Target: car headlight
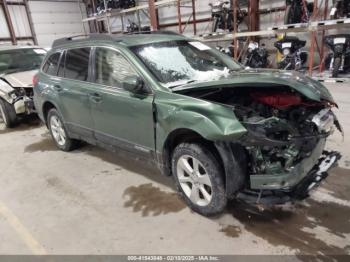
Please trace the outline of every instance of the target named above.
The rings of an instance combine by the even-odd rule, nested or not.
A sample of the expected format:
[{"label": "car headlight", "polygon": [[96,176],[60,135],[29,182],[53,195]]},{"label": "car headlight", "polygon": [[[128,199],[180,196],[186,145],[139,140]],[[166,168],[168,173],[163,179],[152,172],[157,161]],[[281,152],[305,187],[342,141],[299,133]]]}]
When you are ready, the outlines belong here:
[{"label": "car headlight", "polygon": [[12,99],[16,99],[17,97],[17,95],[14,91],[9,94],[9,95]]},{"label": "car headlight", "polygon": [[284,49],[283,50],[283,55],[286,56],[290,54],[290,49],[288,48]]}]

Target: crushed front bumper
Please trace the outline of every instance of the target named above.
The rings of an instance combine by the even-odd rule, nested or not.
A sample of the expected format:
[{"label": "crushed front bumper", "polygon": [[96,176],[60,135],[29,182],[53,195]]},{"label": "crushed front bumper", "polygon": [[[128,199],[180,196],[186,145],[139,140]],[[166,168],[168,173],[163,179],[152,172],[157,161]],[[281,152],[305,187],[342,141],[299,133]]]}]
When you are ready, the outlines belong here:
[{"label": "crushed front bumper", "polygon": [[243,192],[238,193],[237,198],[250,203],[271,205],[272,204],[281,204],[298,200],[303,200],[309,196],[309,192],[319,186],[322,181],[328,176],[328,172],[331,168],[335,166],[337,162],[341,157],[340,153],[334,151],[330,152],[326,151],[323,151],[321,156],[318,161],[304,177],[296,184],[292,187],[277,189],[244,190]]},{"label": "crushed front bumper", "polygon": [[24,96],[19,98],[15,101],[13,103],[14,108],[16,112],[16,114],[28,114],[35,113],[35,109],[33,99],[29,97]]}]

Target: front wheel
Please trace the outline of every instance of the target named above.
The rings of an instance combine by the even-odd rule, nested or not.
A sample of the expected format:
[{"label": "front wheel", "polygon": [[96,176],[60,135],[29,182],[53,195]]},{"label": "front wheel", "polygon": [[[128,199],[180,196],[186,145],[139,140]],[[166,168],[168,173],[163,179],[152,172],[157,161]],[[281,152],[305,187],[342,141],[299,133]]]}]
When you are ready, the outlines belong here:
[{"label": "front wheel", "polygon": [[337,76],[338,78],[339,71],[341,64],[341,58],[339,57],[337,57],[334,59],[332,73],[332,77],[336,78]]},{"label": "front wheel", "polygon": [[12,105],[0,98],[0,119],[1,117],[4,123],[7,128],[11,128],[15,126],[17,123],[17,117],[16,112],[13,106],[14,105]]},{"label": "front wheel", "polygon": [[57,147],[63,151],[67,151],[66,152],[74,150],[78,145],[79,141],[69,138],[68,134],[61,118],[57,110],[55,109],[51,109],[48,114],[47,121],[48,125],[51,135],[54,140]]},{"label": "front wheel", "polygon": [[222,176],[223,171],[214,155],[205,147],[200,144],[188,143],[182,143],[175,148],[172,158],[172,171],[177,188],[183,198],[190,208],[196,212],[205,216],[210,216],[218,214],[222,212],[226,206],[227,200],[225,193],[225,188]]}]

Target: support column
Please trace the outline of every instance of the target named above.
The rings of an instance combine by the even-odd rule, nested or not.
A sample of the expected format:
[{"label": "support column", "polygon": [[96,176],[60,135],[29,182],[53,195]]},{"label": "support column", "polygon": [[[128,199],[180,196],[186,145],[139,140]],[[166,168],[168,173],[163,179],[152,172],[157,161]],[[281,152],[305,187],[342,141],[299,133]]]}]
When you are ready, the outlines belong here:
[{"label": "support column", "polygon": [[[257,0],[249,0],[248,7],[249,28],[249,31],[259,31],[260,29],[260,24],[259,17],[260,19],[259,12],[259,1]],[[256,41],[256,36],[254,36],[250,39]]]},{"label": "support column", "polygon": [[25,7],[28,21],[32,37],[33,37],[33,41],[35,45],[39,45],[38,44],[35,32],[33,23],[31,14],[28,2],[28,0],[23,0]]},{"label": "support column", "polygon": [[197,33],[197,27],[196,12],[196,5],[195,0],[192,0],[192,15],[193,27],[194,35],[198,34]]},{"label": "support column", "polygon": [[17,42],[14,29],[11,18],[8,8],[8,6],[6,0],[2,0],[4,1],[1,1],[1,5],[2,5],[6,21],[10,34],[11,40],[13,45],[17,45]]},{"label": "support column", "polygon": [[[314,60],[315,50],[317,38],[317,34],[316,29],[315,30],[314,27],[310,33],[310,47],[309,58],[309,62],[308,67],[309,65],[308,71],[310,76],[312,76],[313,70]],[[315,0],[314,1],[313,15],[312,15],[310,20],[312,20],[315,18],[318,11],[317,4],[318,6],[318,2],[319,1]]]},{"label": "support column", "polygon": [[177,11],[178,21],[179,33],[182,34],[182,26],[181,11],[181,0],[177,0]]},{"label": "support column", "polygon": [[154,31],[158,30],[159,29],[158,26],[158,22],[156,10],[155,5],[155,0],[148,0],[149,4],[149,10],[151,26],[151,30]]},{"label": "support column", "polygon": [[234,41],[233,39],[234,47],[234,52],[233,56],[235,60],[236,59],[238,58],[238,40],[235,36],[238,30],[237,29],[237,13],[238,11],[237,0],[231,0],[231,9],[233,9],[233,18],[234,36]]}]

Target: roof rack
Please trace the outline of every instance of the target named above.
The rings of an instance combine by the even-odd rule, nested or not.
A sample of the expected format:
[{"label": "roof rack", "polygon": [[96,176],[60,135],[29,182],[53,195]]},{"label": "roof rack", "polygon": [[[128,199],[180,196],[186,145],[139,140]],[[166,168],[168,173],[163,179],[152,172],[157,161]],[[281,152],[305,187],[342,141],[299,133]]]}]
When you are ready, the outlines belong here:
[{"label": "roof rack", "polygon": [[176,35],[183,36],[183,35],[173,31],[165,30],[160,30],[156,31],[143,31],[127,32],[123,33],[126,35],[130,35],[147,34],[157,34],[172,35]]},{"label": "roof rack", "polygon": [[76,40],[76,41],[81,40],[87,40],[85,39],[94,40],[101,40],[116,41],[116,39],[112,36],[108,34],[90,34],[86,35],[84,34],[80,34],[82,35],[77,35],[63,38],[57,39],[53,42],[52,46],[53,48],[70,42]]}]

